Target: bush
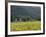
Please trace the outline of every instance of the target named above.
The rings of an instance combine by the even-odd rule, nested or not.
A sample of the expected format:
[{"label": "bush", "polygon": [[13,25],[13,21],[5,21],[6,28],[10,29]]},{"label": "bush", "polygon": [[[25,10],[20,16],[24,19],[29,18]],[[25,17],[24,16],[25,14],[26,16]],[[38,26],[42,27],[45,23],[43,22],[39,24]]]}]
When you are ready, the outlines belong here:
[{"label": "bush", "polygon": [[35,20],[39,20],[40,22],[41,18],[37,16],[36,18],[35,16]]},{"label": "bush", "polygon": [[16,16],[15,18],[15,16],[11,16],[11,22],[15,21]]}]

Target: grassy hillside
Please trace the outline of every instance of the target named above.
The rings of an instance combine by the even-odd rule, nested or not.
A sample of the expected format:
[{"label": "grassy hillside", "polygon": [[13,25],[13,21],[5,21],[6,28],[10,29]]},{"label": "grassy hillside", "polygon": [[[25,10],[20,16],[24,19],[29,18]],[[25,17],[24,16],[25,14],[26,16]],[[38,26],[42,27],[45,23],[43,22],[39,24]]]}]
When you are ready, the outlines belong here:
[{"label": "grassy hillside", "polygon": [[41,29],[41,25],[40,21],[33,21],[29,22],[30,21],[26,22],[12,22],[11,25],[11,31],[19,31],[30,30],[40,30]]}]

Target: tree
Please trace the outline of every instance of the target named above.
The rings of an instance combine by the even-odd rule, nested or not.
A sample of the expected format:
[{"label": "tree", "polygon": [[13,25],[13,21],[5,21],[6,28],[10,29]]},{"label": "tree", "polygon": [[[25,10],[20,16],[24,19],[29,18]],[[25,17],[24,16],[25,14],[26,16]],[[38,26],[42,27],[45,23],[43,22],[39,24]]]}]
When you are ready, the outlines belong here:
[{"label": "tree", "polygon": [[24,21],[30,21],[31,20],[31,16],[23,16],[22,19]]},{"label": "tree", "polygon": [[37,17],[36,15],[35,20],[39,20],[40,22],[41,19],[38,15]]},{"label": "tree", "polygon": [[15,16],[11,16],[11,22],[15,21],[16,16],[15,18]]},{"label": "tree", "polygon": [[30,16],[27,16],[26,19],[28,21],[31,19]]},{"label": "tree", "polygon": [[22,18],[22,21],[26,21],[26,17],[24,16],[20,17]]}]

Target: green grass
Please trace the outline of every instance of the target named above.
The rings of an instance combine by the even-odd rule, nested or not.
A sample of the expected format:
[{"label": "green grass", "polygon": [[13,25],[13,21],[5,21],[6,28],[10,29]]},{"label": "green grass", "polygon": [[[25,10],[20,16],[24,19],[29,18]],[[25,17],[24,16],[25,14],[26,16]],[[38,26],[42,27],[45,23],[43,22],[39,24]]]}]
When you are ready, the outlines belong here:
[{"label": "green grass", "polygon": [[11,31],[19,31],[30,30],[40,30],[41,29],[41,25],[40,21],[33,21],[29,22],[12,22],[11,25]]}]

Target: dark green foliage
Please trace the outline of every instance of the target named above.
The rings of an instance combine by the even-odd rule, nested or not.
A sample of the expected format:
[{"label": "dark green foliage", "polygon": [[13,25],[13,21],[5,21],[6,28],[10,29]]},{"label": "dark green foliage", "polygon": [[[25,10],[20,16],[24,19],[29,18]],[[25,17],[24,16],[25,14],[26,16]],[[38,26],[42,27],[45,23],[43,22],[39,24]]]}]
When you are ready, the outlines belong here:
[{"label": "dark green foliage", "polygon": [[11,22],[14,22],[16,18],[18,19],[19,18],[23,19],[20,21],[32,21],[36,20],[40,21],[41,20],[39,16],[38,16],[33,19],[32,18],[31,16],[16,16],[18,17],[14,16],[11,16]]},{"label": "dark green foliage", "polygon": [[16,16],[15,18],[15,16],[11,16],[11,22],[15,21]]},{"label": "dark green foliage", "polygon": [[24,18],[22,18],[22,21],[26,21],[26,19]]},{"label": "dark green foliage", "polygon": [[30,21],[31,19],[31,17],[29,16],[26,16],[22,17],[22,20],[25,21]]},{"label": "dark green foliage", "polygon": [[20,18],[22,18],[22,21],[26,21],[26,17],[24,16]]},{"label": "dark green foliage", "polygon": [[27,16],[27,21],[31,21],[32,17],[31,16]]},{"label": "dark green foliage", "polygon": [[35,20],[39,20],[40,22],[41,19],[38,15],[36,18],[35,16]]}]

